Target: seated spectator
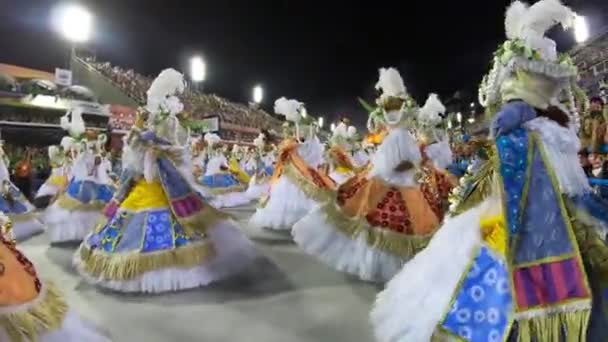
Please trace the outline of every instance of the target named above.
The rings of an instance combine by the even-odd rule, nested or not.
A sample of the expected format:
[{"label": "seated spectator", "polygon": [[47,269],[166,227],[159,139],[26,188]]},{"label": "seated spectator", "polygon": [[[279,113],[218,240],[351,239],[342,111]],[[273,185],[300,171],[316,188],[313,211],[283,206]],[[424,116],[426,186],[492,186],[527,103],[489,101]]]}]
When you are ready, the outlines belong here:
[{"label": "seated spectator", "polygon": [[591,177],[592,173],[592,168],[591,163],[589,157],[589,151],[586,149],[582,149],[578,152],[579,160],[579,161],[587,177]]},{"label": "seated spectator", "polygon": [[591,167],[590,174],[591,184],[594,190],[599,196],[603,198],[608,199],[608,162],[603,155],[594,152],[589,154],[589,162]]}]

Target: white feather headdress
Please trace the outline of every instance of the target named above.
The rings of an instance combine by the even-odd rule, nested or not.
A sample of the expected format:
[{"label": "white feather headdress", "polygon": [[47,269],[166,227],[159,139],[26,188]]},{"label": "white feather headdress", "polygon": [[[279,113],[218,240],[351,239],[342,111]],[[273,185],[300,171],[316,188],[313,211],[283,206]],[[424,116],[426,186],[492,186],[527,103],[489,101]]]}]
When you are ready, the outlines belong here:
[{"label": "white feather headdress", "polygon": [[576,15],[569,7],[563,5],[560,0],[540,0],[531,6],[520,1],[513,2],[507,9],[504,22],[507,40],[499,49],[495,55],[493,68],[488,75],[484,77],[479,90],[479,102],[485,107],[501,102],[500,88],[515,71],[522,70],[545,76],[567,87],[577,74],[577,69],[571,59],[566,56],[558,56],[556,45],[555,41],[545,36],[548,30],[559,23],[566,29],[573,25]]},{"label": "white feather headdress", "polygon": [[168,112],[174,115],[183,111],[183,105],[179,99],[175,95],[183,93],[185,86],[184,75],[174,69],[170,68],[162,71],[152,83],[147,92],[147,104],[146,108],[152,115],[162,112]]},{"label": "white feather headdress", "polygon": [[275,113],[281,115],[285,116],[288,121],[296,123],[300,122],[302,118],[300,112],[303,106],[303,103],[293,99],[289,99],[282,97],[275,101],[274,108]]},{"label": "white feather headdress", "polygon": [[379,69],[379,79],[375,87],[377,90],[381,90],[382,92],[381,98],[394,97],[405,98],[407,94],[407,90],[404,84],[404,82],[398,70],[392,67],[390,68],[383,68]]},{"label": "white feather headdress", "polygon": [[266,136],[262,133],[261,133],[254,139],[253,143],[258,149],[262,149],[265,146],[266,142]]},{"label": "white feather headdress", "polygon": [[208,146],[212,146],[220,142],[221,140],[221,139],[217,134],[213,133],[206,133],[204,136],[204,140],[207,144]]},{"label": "white feather headdress", "polygon": [[349,126],[347,132],[347,137],[350,139],[354,138],[356,136],[357,132],[357,131],[356,127],[352,126]]},{"label": "white feather headdress", "polygon": [[84,119],[82,118],[83,110],[81,107],[76,107],[69,110],[60,120],[60,124],[62,129],[66,130],[71,136],[76,138],[80,137],[84,133],[86,129]]},{"label": "white feather headdress", "polygon": [[542,0],[529,7],[527,4],[517,1],[513,2],[507,10],[505,18],[505,29],[508,40],[521,39],[529,47],[537,51],[543,60],[550,61],[554,61],[558,59],[555,42],[549,38],[545,37],[546,32],[555,25],[560,24],[566,29],[571,28],[577,15],[570,8],[565,6],[558,0]]},{"label": "white feather headdress", "polygon": [[445,113],[446,109],[439,99],[437,94],[431,93],[428,97],[424,106],[420,109],[418,118],[421,124],[429,126],[434,126],[440,123],[442,119],[440,115],[441,114]]}]

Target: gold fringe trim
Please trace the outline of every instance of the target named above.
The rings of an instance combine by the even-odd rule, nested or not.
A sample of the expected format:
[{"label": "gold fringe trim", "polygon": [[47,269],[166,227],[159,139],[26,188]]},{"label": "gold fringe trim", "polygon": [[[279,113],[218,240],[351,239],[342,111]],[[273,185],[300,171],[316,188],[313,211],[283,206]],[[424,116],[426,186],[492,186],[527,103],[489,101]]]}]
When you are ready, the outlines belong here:
[{"label": "gold fringe trim", "polygon": [[233,192],[240,192],[246,190],[247,185],[236,185],[238,186],[234,186],[226,188],[220,188],[204,187],[208,190],[213,194],[216,195],[220,195]]},{"label": "gold fringe trim", "polygon": [[147,272],[172,267],[188,268],[198,266],[202,264],[207,260],[215,256],[215,251],[213,245],[208,241],[194,242],[189,245],[169,250],[146,253],[139,252],[119,253],[109,253],[98,250],[92,250],[84,243],[80,248],[79,253],[83,270],[94,277],[100,277],[109,280],[125,281],[133,279]]},{"label": "gold fringe trim", "polygon": [[93,201],[87,204],[81,202],[71,197],[64,193],[57,200],[57,204],[61,207],[68,210],[77,210],[96,211],[101,210],[105,207],[106,203],[99,201]]},{"label": "gold fringe trim", "polygon": [[538,317],[517,321],[518,331],[517,342],[543,341],[557,341],[572,342],[587,341],[587,331],[591,310],[583,310],[581,311],[556,313],[551,315]]},{"label": "gold fringe trim", "polygon": [[304,177],[290,164],[285,167],[283,172],[283,176],[287,177],[291,181],[308,197],[318,202],[328,202],[334,200],[336,196],[334,190],[320,188]]},{"label": "gold fringe trim", "polygon": [[332,202],[323,205],[322,210],[326,214],[328,222],[350,238],[355,239],[362,234],[364,235],[368,245],[373,248],[379,249],[400,257],[411,257],[426,247],[434,234],[434,231],[426,235],[407,235],[384,229],[372,227],[369,223],[362,218],[350,217],[346,215]]},{"label": "gold fringe trim", "polygon": [[30,308],[21,312],[0,314],[0,327],[4,329],[7,333],[11,342],[33,342],[38,340],[39,334],[59,329],[62,325],[66,314],[68,310],[68,306],[57,289],[52,283],[48,283],[43,287],[42,292],[38,295],[44,297],[35,299],[36,303]]}]

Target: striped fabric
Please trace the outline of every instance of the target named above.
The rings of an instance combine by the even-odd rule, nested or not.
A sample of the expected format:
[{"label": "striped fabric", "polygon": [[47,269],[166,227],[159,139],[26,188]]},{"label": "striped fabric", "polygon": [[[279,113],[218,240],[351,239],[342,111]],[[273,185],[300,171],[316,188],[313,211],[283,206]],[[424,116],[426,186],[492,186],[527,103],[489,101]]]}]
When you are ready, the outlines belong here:
[{"label": "striped fabric", "polygon": [[573,257],[564,260],[515,269],[513,277],[517,305],[520,310],[524,310],[539,306],[543,306],[557,304],[564,301],[569,301],[575,299],[585,299],[589,298],[590,294],[584,282],[584,275],[577,260]]}]

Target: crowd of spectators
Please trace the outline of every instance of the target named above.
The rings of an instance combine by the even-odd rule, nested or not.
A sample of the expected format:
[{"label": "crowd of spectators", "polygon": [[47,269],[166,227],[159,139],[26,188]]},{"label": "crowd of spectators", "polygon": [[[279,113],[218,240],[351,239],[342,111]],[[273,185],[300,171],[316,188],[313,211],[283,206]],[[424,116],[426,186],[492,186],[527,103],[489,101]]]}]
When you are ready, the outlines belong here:
[{"label": "crowd of spectators", "polygon": [[[279,130],[282,123],[279,119],[258,108],[233,102],[214,94],[204,94],[196,91],[188,90],[182,96],[182,101],[184,102],[185,110],[191,113],[194,119],[198,119],[211,116],[219,116],[222,122],[228,123],[239,126],[260,129],[275,129]],[[124,69],[117,66],[113,66],[108,62],[97,62],[91,59],[84,60],[104,76],[109,79],[129,96],[141,104],[146,103],[146,92],[154,78],[141,75],[130,69]],[[239,133],[228,131],[223,134],[236,137]],[[256,136],[249,134],[244,134],[245,140]],[[124,128],[115,127],[119,129],[128,129]]]}]

